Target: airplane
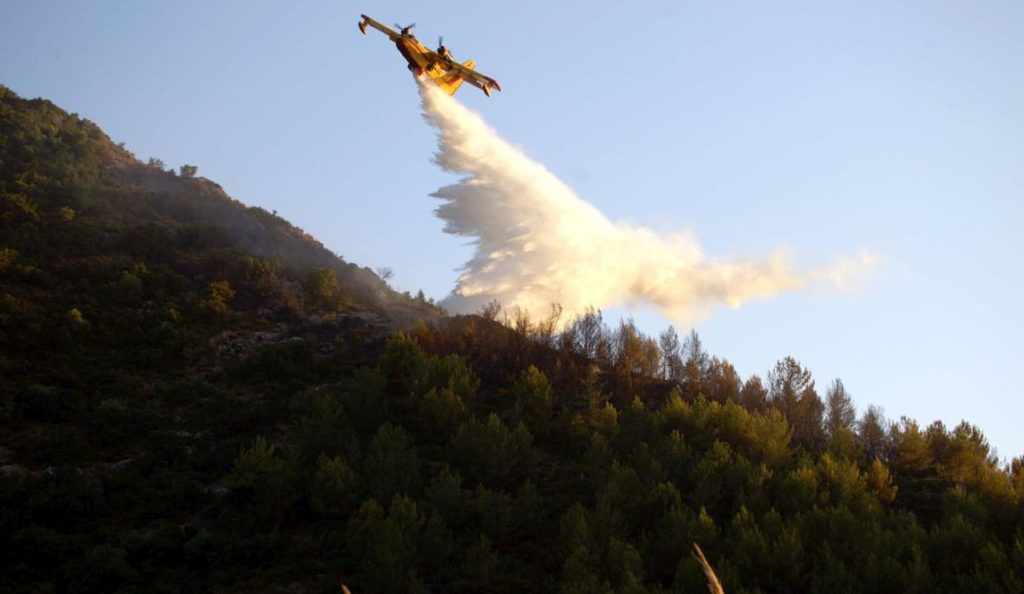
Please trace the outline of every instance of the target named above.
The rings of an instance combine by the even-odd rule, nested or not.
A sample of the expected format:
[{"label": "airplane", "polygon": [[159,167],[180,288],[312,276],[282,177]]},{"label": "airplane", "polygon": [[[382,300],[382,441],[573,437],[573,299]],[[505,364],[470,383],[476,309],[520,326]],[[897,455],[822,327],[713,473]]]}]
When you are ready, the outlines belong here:
[{"label": "airplane", "polygon": [[360,15],[362,19],[358,24],[360,31],[365,35],[368,26],[383,32],[395,43],[399,51],[408,63],[408,67],[417,77],[425,73],[443,90],[452,96],[464,81],[480,89],[489,97],[491,89],[502,91],[497,81],[474,70],[475,62],[471,59],[461,63],[456,62],[450,51],[443,45],[443,37],[439,38],[439,45],[436,52],[429,49],[416,39],[411,31],[415,23],[405,26],[395,25],[401,32],[397,32],[365,15]]}]

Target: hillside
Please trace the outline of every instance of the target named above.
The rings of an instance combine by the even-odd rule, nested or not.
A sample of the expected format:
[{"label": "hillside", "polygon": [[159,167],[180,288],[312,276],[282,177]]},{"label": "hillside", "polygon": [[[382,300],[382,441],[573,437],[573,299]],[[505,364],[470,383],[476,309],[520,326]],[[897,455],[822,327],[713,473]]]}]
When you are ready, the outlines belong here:
[{"label": "hillside", "polygon": [[819,390],[810,371],[786,356],[766,378],[740,378],[730,363],[705,352],[696,333],[649,338],[625,321],[610,329],[595,311],[561,324],[491,307],[475,316],[448,317],[432,304],[395,293],[371,271],[346,262],[281,218],[233,200],[214,182],[140,161],[87,120],[0,87],[0,549],[0,592],[337,592],[343,582],[355,592],[703,592],[707,587],[690,543],[703,546],[728,592],[1020,592],[1024,587],[1024,458],[1001,467],[977,426],[887,420],[871,406],[858,416],[841,381]]}]

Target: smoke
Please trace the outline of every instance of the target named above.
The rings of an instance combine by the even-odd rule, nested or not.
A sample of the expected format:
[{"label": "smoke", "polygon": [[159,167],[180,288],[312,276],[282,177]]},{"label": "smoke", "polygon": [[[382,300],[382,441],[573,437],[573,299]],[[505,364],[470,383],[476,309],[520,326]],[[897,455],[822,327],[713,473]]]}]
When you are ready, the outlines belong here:
[{"label": "smoke", "polygon": [[432,196],[444,202],[435,210],[451,234],[475,238],[475,252],[462,269],[454,290],[441,304],[455,313],[473,313],[496,299],[504,308],[517,307],[544,316],[556,302],[570,315],[591,307],[650,304],[675,322],[688,325],[705,318],[719,305],[737,307],[748,300],[769,297],[817,283],[847,284],[849,275],[864,268],[864,260],[841,262],[827,270],[800,273],[781,249],[753,260],[720,260],[707,257],[691,232],[660,235],[643,227],[611,222],[543,166],[499,136],[481,117],[430,84],[419,84],[425,119],[438,130],[439,149],[434,158],[439,167],[462,176],[458,182],[438,189]]}]

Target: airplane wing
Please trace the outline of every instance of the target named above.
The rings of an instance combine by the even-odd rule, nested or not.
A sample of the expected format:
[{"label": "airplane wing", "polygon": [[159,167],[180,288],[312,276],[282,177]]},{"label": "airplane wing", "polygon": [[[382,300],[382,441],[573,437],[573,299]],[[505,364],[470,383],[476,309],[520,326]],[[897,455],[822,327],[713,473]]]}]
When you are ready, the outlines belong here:
[{"label": "airplane wing", "polygon": [[365,35],[366,33],[366,28],[368,25],[380,31],[388,36],[392,42],[401,37],[400,34],[383,24],[365,15],[360,15],[363,20],[358,25],[361,32]]},{"label": "airplane wing", "polygon": [[484,90],[489,93],[489,89],[492,88],[502,91],[499,83],[494,79],[456,62],[452,60],[442,58],[432,51],[431,53],[446,64],[450,71],[456,73],[467,82]]}]

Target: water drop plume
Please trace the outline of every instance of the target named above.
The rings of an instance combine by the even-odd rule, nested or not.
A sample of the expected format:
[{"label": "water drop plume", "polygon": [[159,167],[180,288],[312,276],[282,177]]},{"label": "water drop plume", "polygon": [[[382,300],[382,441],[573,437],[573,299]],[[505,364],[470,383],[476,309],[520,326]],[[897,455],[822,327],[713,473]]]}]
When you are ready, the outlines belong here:
[{"label": "water drop plume", "polygon": [[[420,84],[424,117],[438,132],[439,147],[434,159],[440,167],[461,177],[457,182],[439,189],[431,195],[443,202],[435,212],[445,223],[445,232],[472,239],[476,249],[462,268],[453,291],[441,304],[455,313],[473,313],[496,299],[505,309],[516,307],[544,316],[556,302],[570,315],[591,306],[601,308],[622,305],[650,305],[675,322],[686,325],[708,317],[717,305],[736,307],[749,300],[769,297],[800,288],[815,279],[846,275],[841,272],[800,273],[782,250],[747,260],[725,260],[706,257],[692,233],[686,231],[663,235],[639,226],[612,222],[543,166],[504,139],[478,115],[430,84]],[[839,269],[852,267],[845,261]]]}]

